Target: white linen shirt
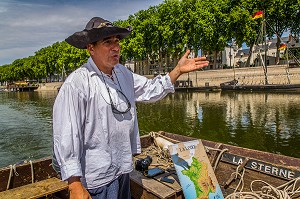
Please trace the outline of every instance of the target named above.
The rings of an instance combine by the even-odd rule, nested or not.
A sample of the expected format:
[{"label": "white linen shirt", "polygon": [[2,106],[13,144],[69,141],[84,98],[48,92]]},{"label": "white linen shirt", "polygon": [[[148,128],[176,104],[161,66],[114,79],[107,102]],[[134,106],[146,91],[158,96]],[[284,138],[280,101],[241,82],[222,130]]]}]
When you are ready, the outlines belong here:
[{"label": "white linen shirt", "polygon": [[[115,65],[112,79],[99,70],[91,58],[89,58],[87,63],[71,73],[60,89],[55,101],[53,109],[53,127],[54,153],[60,167],[62,180],[66,180],[72,176],[80,176],[82,184],[88,189],[92,189],[100,187],[109,183],[122,174],[131,172],[133,168],[132,159],[132,154],[141,152],[140,140],[137,120],[136,101],[143,102],[153,102],[163,98],[169,93],[174,91],[174,87],[168,74],[165,76],[158,76],[153,79],[147,79],[147,78],[133,73],[121,64]],[[118,103],[119,98],[116,89],[121,90],[126,96],[131,104],[131,109],[127,113],[121,114],[113,114],[111,107],[111,102],[108,93],[109,91],[112,98],[112,101]]]}]

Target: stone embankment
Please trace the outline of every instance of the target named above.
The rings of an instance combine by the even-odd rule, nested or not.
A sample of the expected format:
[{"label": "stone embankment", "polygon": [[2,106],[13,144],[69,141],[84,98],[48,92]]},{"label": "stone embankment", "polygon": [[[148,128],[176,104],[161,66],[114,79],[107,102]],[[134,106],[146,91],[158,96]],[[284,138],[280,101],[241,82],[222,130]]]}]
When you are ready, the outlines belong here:
[{"label": "stone embankment", "polygon": [[[212,70],[200,71],[192,72],[188,74],[183,74],[178,80],[191,80],[194,87],[213,86],[220,86],[221,83],[225,82],[232,81],[234,78],[238,80],[239,84],[244,85],[260,85],[265,84],[265,77],[263,69],[260,67],[253,67],[249,68],[242,68],[230,69]],[[267,74],[269,84],[288,84],[290,81],[290,84],[300,84],[300,68],[289,68],[287,72],[285,66],[270,66],[266,69],[268,70]]]},{"label": "stone embankment", "polygon": [[49,83],[41,83],[36,91],[58,91],[61,86],[63,82],[53,82]]},{"label": "stone embankment", "polygon": [[[211,70],[191,72],[188,74],[184,74],[180,76],[179,80],[185,81],[189,79],[194,87],[215,86],[220,86],[221,83],[230,81],[234,79],[234,78],[238,80],[240,85],[261,85],[265,83],[265,77],[263,69],[260,67],[252,67],[250,68],[243,68],[229,69]],[[269,84],[289,84],[289,80],[291,84],[300,84],[300,68],[289,68],[288,75],[285,66],[268,66],[268,80]],[[54,91],[59,89],[63,82],[54,82],[50,83],[39,84],[37,91]],[[153,75],[147,75],[148,78],[153,78]]]}]

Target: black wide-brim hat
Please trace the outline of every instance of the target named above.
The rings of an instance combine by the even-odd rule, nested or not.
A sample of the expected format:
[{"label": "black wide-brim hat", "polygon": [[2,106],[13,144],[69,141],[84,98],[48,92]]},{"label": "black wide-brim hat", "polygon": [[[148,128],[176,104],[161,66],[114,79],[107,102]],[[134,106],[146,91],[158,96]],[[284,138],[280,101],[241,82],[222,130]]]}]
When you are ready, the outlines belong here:
[{"label": "black wide-brim hat", "polygon": [[84,49],[88,46],[87,45],[112,36],[117,36],[121,39],[125,38],[132,31],[131,27],[124,28],[116,26],[115,26],[110,22],[99,17],[93,17],[87,24],[84,30],[77,32],[65,39],[66,42],[75,47],[80,49]]}]

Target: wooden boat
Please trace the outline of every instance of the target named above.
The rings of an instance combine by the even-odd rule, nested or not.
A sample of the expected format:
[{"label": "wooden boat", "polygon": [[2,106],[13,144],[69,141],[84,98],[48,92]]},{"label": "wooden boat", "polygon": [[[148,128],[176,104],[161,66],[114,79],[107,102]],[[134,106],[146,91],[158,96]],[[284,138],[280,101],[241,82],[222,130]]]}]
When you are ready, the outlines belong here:
[{"label": "wooden boat", "polygon": [[242,85],[238,84],[237,80],[231,80],[233,81],[221,83],[220,86],[221,90],[224,91],[278,91],[291,92],[300,91],[300,84],[276,84],[258,85]]},{"label": "wooden boat", "polygon": [[25,92],[34,91],[38,89],[38,86],[28,85],[27,86],[21,85],[22,86],[16,85],[8,85],[10,86],[6,86],[8,87],[3,90],[8,91],[12,91],[21,92]]},{"label": "wooden boat", "polygon": [[[250,191],[250,184],[255,180],[261,180],[276,187],[288,182],[290,183],[294,182],[293,190],[294,194],[292,198],[300,198],[300,159],[291,157],[228,145],[205,140],[201,141],[206,148],[207,154],[212,165],[215,169],[215,173],[224,195],[227,196],[233,193],[240,181],[240,177],[236,178],[235,172],[244,172],[243,181],[244,191]],[[14,166],[11,166],[0,169],[0,198],[36,198],[48,196],[46,198],[68,198],[67,184],[59,180],[59,177],[52,168],[51,163],[51,157]],[[134,169],[130,175],[131,181],[131,188],[132,198],[142,198],[146,199],[151,198],[184,198],[175,170],[170,167],[163,173],[153,178],[149,178],[143,175],[143,173]],[[183,142],[193,140],[195,138],[164,132],[158,132],[159,136],[172,142]],[[141,136],[141,144],[144,152],[153,146],[154,140],[150,135]],[[251,184],[254,190],[259,190],[264,184],[260,182]],[[175,180],[173,184],[160,181],[165,176]],[[158,164],[158,158],[152,155],[153,161],[150,166],[157,166]],[[145,157],[145,153],[134,157],[135,160]],[[167,168],[162,165],[159,165],[162,168]]]},{"label": "wooden boat", "polygon": [[277,84],[273,84],[271,85],[239,85],[231,86],[233,85],[224,86],[220,86],[222,91],[272,91],[277,92],[281,91],[288,92],[295,92],[300,91],[300,84],[289,84],[283,85]]},{"label": "wooden boat", "polygon": [[177,80],[174,85],[176,91],[215,91],[221,91],[221,88],[218,86],[209,86],[209,84],[204,86],[198,87],[200,86],[193,86],[193,84],[191,80]]}]

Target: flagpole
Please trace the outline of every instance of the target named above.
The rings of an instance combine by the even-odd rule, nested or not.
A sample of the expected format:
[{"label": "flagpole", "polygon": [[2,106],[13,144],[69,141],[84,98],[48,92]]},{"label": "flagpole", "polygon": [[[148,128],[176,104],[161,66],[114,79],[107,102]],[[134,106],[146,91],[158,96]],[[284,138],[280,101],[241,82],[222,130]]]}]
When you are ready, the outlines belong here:
[{"label": "flagpole", "polygon": [[265,85],[266,85],[270,84],[268,83],[267,68],[267,40],[266,36],[267,38],[266,31],[266,23],[265,10],[263,10],[263,34],[265,35],[263,35],[265,50],[264,62],[265,66]]},{"label": "flagpole", "polygon": [[288,49],[288,45],[286,45],[286,50],[285,48],[287,60],[286,75],[287,73],[288,84],[291,84],[289,72],[289,64]]}]

